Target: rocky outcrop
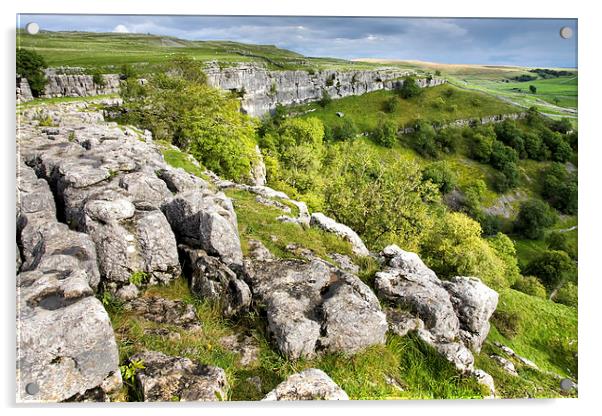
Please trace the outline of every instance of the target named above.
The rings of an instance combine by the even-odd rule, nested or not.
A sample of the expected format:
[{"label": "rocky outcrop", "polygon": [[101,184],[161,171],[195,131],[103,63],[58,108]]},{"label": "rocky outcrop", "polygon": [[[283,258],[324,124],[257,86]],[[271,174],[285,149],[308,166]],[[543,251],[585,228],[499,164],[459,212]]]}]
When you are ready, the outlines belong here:
[{"label": "rocky outcrop", "polygon": [[268,393],[263,400],[268,401],[314,400],[349,400],[348,395],[325,373],[321,370],[312,368],[290,376],[273,390]]},{"label": "rocky outcrop", "polygon": [[190,247],[182,245],[180,248],[185,274],[190,277],[190,287],[191,291],[203,299],[210,299],[218,302],[221,306],[223,315],[229,317],[248,311],[251,303],[251,292],[247,284],[241,279],[227,266],[216,257],[210,256],[204,251],[200,249],[191,249]]},{"label": "rocky outcrop", "polygon": [[332,219],[321,213],[312,213],[310,221],[310,225],[335,234],[339,236],[350,243],[354,254],[361,256],[368,256],[369,252],[361,239],[351,228]]},{"label": "rocky outcrop", "polygon": [[41,96],[43,98],[66,97],[78,97],[114,94],[119,93],[120,83],[120,78],[118,74],[105,74],[101,75],[102,83],[95,83],[93,75],[79,74],[59,74],[51,70],[46,72],[47,83]]},{"label": "rocky outcrop", "polygon": [[442,282],[433,271],[429,269],[415,253],[407,252],[396,246],[387,246],[381,254],[382,260],[385,265],[384,269],[376,274],[375,287],[380,297],[401,310],[389,312],[390,329],[402,336],[415,330],[421,339],[432,346],[461,371],[468,372],[473,369],[474,358],[470,350],[479,351],[482,343],[487,335],[489,328],[488,320],[497,305],[498,294],[475,278],[457,277],[448,282]]},{"label": "rocky outcrop", "polygon": [[140,316],[149,321],[171,325],[180,327],[189,331],[200,329],[201,323],[196,315],[196,311],[193,305],[177,300],[166,299],[158,296],[146,296],[131,300],[124,305],[125,310]]},{"label": "rocky outcrop", "polygon": [[[241,106],[246,113],[255,116],[261,116],[273,110],[277,104],[287,105],[303,103],[320,100],[324,91],[334,98],[341,98],[353,95],[359,95],[377,90],[398,88],[402,82],[401,78],[409,74],[409,72],[395,69],[388,69],[345,71],[329,70],[310,72],[301,70],[293,71],[270,71],[259,65],[252,63],[246,63],[231,67],[221,67],[217,64],[211,64],[206,68],[209,84],[215,87],[226,90],[235,91],[243,95]],[[418,83],[422,87],[439,85],[446,82],[442,79],[419,79]]]},{"label": "rocky outcrop", "polygon": [[30,101],[34,98],[28,81],[28,79],[18,76],[16,78],[16,95],[17,103],[21,103]]},{"label": "rocky outcrop", "polygon": [[17,401],[63,401],[95,391],[100,401],[121,386],[118,351],[109,318],[100,301],[93,296],[99,281],[95,246],[87,235],[70,230],[66,225],[57,222],[53,196],[47,183],[37,178],[32,168],[19,164],[17,173],[17,236],[19,255],[23,260],[16,279],[17,291]]},{"label": "rocky outcrop", "polygon": [[254,241],[251,245],[251,255],[245,262],[248,282],[255,300],[264,306],[267,316],[268,328],[281,352],[290,359],[297,359],[303,357],[313,357],[321,351],[355,353],[371,345],[384,343],[387,326],[385,316],[375,295],[357,276],[345,272],[316,257],[306,260],[287,260],[273,258],[261,243]]},{"label": "rocky outcrop", "polygon": [[132,356],[130,360],[142,362],[144,368],[137,371],[135,376],[136,386],[144,402],[173,401],[221,401],[227,399],[228,385],[225,371],[218,367],[210,366],[194,362],[188,358],[168,356],[159,352],[149,351]]}]

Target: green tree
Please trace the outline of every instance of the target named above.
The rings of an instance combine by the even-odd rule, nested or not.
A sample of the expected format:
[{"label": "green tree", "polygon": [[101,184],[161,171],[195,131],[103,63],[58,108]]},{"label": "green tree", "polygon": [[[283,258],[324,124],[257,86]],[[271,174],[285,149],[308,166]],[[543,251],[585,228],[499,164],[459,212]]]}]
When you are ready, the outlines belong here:
[{"label": "green tree", "polygon": [[455,212],[445,214],[443,218],[438,219],[431,232],[426,235],[422,242],[420,251],[426,264],[442,277],[449,277],[458,275],[479,277],[487,284],[495,288],[507,287],[511,282],[506,275],[507,265],[497,255],[495,249],[481,237],[481,228],[478,223],[464,214]]},{"label": "green tree", "polygon": [[429,123],[423,121],[419,121],[415,127],[414,140],[414,146],[416,150],[420,154],[425,157],[433,157],[437,156],[437,147],[435,139],[436,135],[436,132],[433,126]]},{"label": "green tree", "polygon": [[544,285],[534,276],[527,276],[518,278],[512,287],[517,290],[529,295],[541,298],[546,298],[546,290]]},{"label": "green tree", "polygon": [[407,76],[409,77],[405,77],[401,86],[399,89],[399,93],[402,98],[407,99],[417,96],[421,93],[421,89],[417,83],[415,78],[411,76]]},{"label": "green tree", "polygon": [[529,89],[532,94],[536,94],[537,90],[536,86],[532,85],[529,85]]},{"label": "green tree", "polygon": [[319,104],[321,107],[325,107],[329,104],[331,103],[332,99],[331,97],[325,89],[323,89],[322,92],[321,99],[319,100]]},{"label": "green tree", "polygon": [[208,168],[227,178],[242,181],[249,179],[251,167],[256,160],[256,123],[248,116],[241,113],[238,100],[220,90],[208,86],[200,63],[179,57],[166,65],[166,70],[153,76],[145,86],[140,86],[135,79],[128,79],[125,83],[122,93],[128,121],[150,130],[157,139],[166,140],[189,152]]},{"label": "green tree", "polygon": [[577,259],[577,248],[571,241],[568,236],[566,232],[555,231],[548,234],[545,240],[548,246],[548,249],[553,250],[563,251],[567,253],[572,259]]},{"label": "green tree", "polygon": [[518,215],[514,225],[515,230],[517,231],[527,238],[532,239],[539,239],[543,237],[545,228],[549,227],[554,224],[556,220],[556,216],[547,203],[537,199],[532,199],[521,203]]},{"label": "green tree", "polygon": [[385,147],[391,148],[395,143],[397,139],[397,135],[398,127],[396,122],[392,120],[388,119],[384,117],[380,117],[377,126],[373,132],[372,131],[372,136],[375,142]]},{"label": "green tree", "polygon": [[532,275],[540,279],[544,285],[550,289],[554,289],[559,285],[565,282],[572,276],[575,271],[575,267],[568,254],[562,251],[549,250],[542,253],[528,264],[525,270],[525,274]]},{"label": "green tree", "polygon": [[541,191],[542,195],[553,207],[566,214],[573,215],[577,214],[578,208],[578,192],[577,175],[568,171],[565,166],[559,163],[554,163],[543,172],[542,177],[542,184]]},{"label": "green tree", "polygon": [[505,280],[509,285],[513,285],[521,277],[517,259],[515,246],[511,239],[506,235],[500,232],[487,240],[488,244],[493,248],[498,258],[501,259],[504,264],[504,274]]},{"label": "green tree", "polygon": [[397,111],[399,109],[400,105],[399,98],[395,96],[391,97],[385,101],[384,106],[384,110],[388,113],[393,113]]},{"label": "green tree", "polygon": [[43,69],[47,68],[47,64],[44,58],[35,51],[21,48],[18,48],[16,52],[16,73],[28,80],[32,94],[37,97],[41,95],[47,82]]},{"label": "green tree", "polygon": [[578,286],[571,282],[567,282],[557,291],[554,298],[554,302],[577,308],[578,306]]},{"label": "green tree", "polygon": [[416,164],[398,159],[392,162],[382,161],[374,150],[368,145],[360,141],[341,143],[333,146],[329,154],[330,164],[326,177],[325,202],[327,213],[353,229],[360,234],[369,247],[376,249],[392,243],[398,244],[410,250],[417,249],[419,240],[425,231],[429,229],[432,219],[428,212],[428,205],[423,202],[433,198],[436,191],[421,180],[421,171]]},{"label": "green tree", "polygon": [[486,127],[482,128],[477,128],[468,130],[468,136],[470,140],[470,149],[471,157],[476,160],[483,163],[489,163],[490,158],[493,148],[493,144],[495,140],[495,133],[491,127]]},{"label": "green tree", "polygon": [[462,139],[462,134],[460,128],[451,127],[447,127],[438,131],[436,136],[435,141],[440,150],[444,151],[446,153],[453,153]]},{"label": "green tree", "polygon": [[442,194],[450,193],[455,188],[457,181],[456,175],[447,162],[443,161],[439,161],[430,164],[422,170],[422,179],[426,181],[427,180],[435,184]]},{"label": "green tree", "polygon": [[347,116],[342,119],[334,124],[330,129],[327,135],[325,130],[325,136],[327,136],[330,141],[336,140],[337,141],[342,141],[355,138],[359,134],[359,130],[352,117]]}]

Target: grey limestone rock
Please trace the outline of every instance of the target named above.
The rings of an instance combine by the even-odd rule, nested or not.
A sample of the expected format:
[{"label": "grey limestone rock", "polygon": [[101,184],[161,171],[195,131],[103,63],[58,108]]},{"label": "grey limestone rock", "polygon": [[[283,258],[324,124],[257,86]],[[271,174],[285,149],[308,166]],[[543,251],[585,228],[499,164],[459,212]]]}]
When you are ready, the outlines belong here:
[{"label": "grey limestone rock", "polygon": [[285,401],[308,400],[349,400],[348,395],[325,373],[320,369],[310,368],[299,373],[293,374],[266,395],[263,401]]},{"label": "grey limestone rock", "polygon": [[343,224],[338,223],[333,219],[328,217],[321,213],[311,213],[310,225],[338,235],[351,244],[354,254],[364,256],[368,256],[369,252],[360,237],[349,227]]},{"label": "grey limestone rock", "polygon": [[124,306],[125,309],[134,313],[152,322],[161,323],[178,326],[188,330],[199,330],[202,324],[197,317],[195,309],[193,305],[181,301],[168,299],[157,296],[145,296],[139,297],[128,302]]},{"label": "grey limestone rock", "polygon": [[223,314],[228,317],[247,311],[251,303],[251,292],[247,284],[241,279],[229,268],[216,257],[210,256],[204,251],[200,249],[193,249],[184,245],[180,245],[180,251],[186,275],[190,276],[190,285],[191,291],[204,299],[210,299],[218,301],[221,305]]},{"label": "grey limestone rock", "polygon": [[142,400],[146,402],[169,401],[221,401],[227,399],[228,385],[225,371],[221,368],[202,364],[183,357],[169,356],[159,352],[149,351],[134,355],[130,361],[141,361],[145,369],[138,370],[135,375],[136,385],[141,395]]},{"label": "grey limestone rock", "polygon": [[251,257],[245,260],[245,269],[248,276],[247,281],[253,293],[254,299],[264,305],[267,315],[269,329],[282,353],[292,359],[315,356],[319,351],[342,352],[352,354],[371,345],[384,343],[384,336],[387,329],[386,318],[375,295],[358,277],[342,271],[322,260],[315,258],[308,260],[284,260],[273,258],[259,242],[254,242],[251,251]]}]

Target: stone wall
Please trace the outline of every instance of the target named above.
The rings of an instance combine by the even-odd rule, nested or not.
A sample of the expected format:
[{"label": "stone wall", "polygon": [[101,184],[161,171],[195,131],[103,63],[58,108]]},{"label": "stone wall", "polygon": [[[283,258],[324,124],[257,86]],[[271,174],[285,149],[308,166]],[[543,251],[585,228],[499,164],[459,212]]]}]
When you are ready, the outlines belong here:
[{"label": "stone wall", "polygon": [[[483,125],[502,122],[507,119],[514,120],[522,119],[527,116],[525,112],[518,113],[513,113],[492,115],[479,118],[464,119],[460,119],[434,127],[437,129],[442,129],[448,127],[463,127]],[[397,134],[410,134],[415,132],[415,127],[406,127],[399,130]]]},{"label": "stone wall", "polygon": [[33,97],[28,80],[17,75],[16,80],[16,97],[18,103],[23,102],[32,101]]},{"label": "stone wall", "polygon": [[[322,90],[326,91],[332,98],[336,99],[354,95],[358,95],[382,89],[392,89],[397,87],[402,83],[401,78],[411,73],[394,69],[352,71],[344,71],[328,70],[313,72],[299,70],[295,71],[269,71],[257,64],[242,64],[235,67],[220,68],[216,63],[206,68],[209,84],[220,89],[235,91],[243,95],[241,104],[242,110],[253,116],[260,116],[274,109],[277,104],[288,105],[305,103],[319,100],[322,96]],[[422,87],[440,85],[446,81],[443,79],[433,79],[429,82],[425,79],[419,79],[418,83]]]}]

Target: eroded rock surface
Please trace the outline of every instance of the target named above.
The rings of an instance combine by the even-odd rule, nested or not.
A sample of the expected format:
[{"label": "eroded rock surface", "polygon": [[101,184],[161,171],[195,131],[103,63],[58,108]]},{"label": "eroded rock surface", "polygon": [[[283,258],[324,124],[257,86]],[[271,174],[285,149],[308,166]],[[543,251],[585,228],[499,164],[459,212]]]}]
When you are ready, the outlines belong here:
[{"label": "eroded rock surface", "polygon": [[131,361],[142,361],[144,368],[136,372],[135,378],[137,387],[140,392],[142,400],[146,402],[168,401],[216,401],[227,400],[228,384],[224,370],[218,367],[210,366],[195,362],[187,358],[169,356],[159,352],[149,351],[132,356]]},{"label": "eroded rock surface", "polygon": [[264,401],[279,401],[302,400],[349,400],[348,395],[325,373],[321,370],[312,368],[290,376],[265,396]]},{"label": "eroded rock surface", "polygon": [[227,266],[216,257],[210,256],[204,251],[200,249],[193,249],[181,244],[180,249],[186,275],[190,276],[190,288],[193,293],[204,299],[209,299],[218,301],[221,306],[224,315],[230,317],[248,310],[251,303],[251,292],[246,282],[240,278]]},{"label": "eroded rock surface", "polygon": [[158,296],[147,296],[134,299],[124,305],[126,311],[131,311],[150,321],[178,326],[188,330],[195,330],[201,328],[201,323],[196,315],[196,311],[193,305],[188,304],[182,301],[166,299]]},{"label": "eroded rock surface", "polygon": [[89,236],[71,230],[64,224],[57,222],[53,197],[48,185],[44,180],[38,179],[31,168],[19,163],[17,182],[17,236],[19,256],[23,261],[16,279],[17,293],[17,401],[61,401],[85,396],[87,392],[94,390],[98,400],[106,400],[106,395],[121,387],[121,376],[118,368],[119,356],[110,320],[100,301],[93,296],[99,281],[95,246]]},{"label": "eroded rock surface", "polygon": [[309,260],[279,259],[273,258],[262,244],[254,241],[250,258],[245,260],[245,268],[248,275],[248,282],[255,299],[263,305],[267,314],[268,326],[281,352],[289,358],[312,357],[320,351],[355,353],[371,345],[384,343],[385,334],[387,329],[386,318],[374,293],[357,276],[344,272],[322,260],[315,258]]},{"label": "eroded rock surface", "polygon": [[478,352],[489,330],[488,320],[495,309],[498,297],[497,293],[475,278],[457,277],[445,282],[441,281],[432,270],[428,268],[416,254],[404,251],[396,246],[387,246],[380,255],[385,266],[382,271],[376,273],[375,286],[379,296],[399,310],[388,311],[390,330],[402,336],[414,330],[421,339],[431,345],[461,371],[468,372],[473,369],[474,359],[471,350]]},{"label": "eroded rock surface", "polygon": [[350,243],[354,254],[362,256],[368,256],[369,252],[362,240],[351,228],[332,219],[321,213],[312,213],[310,221],[310,225],[335,234],[339,236]]}]

